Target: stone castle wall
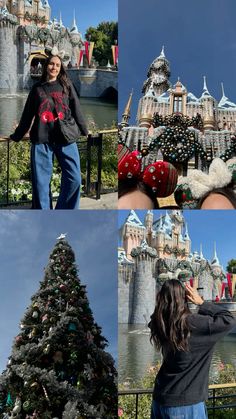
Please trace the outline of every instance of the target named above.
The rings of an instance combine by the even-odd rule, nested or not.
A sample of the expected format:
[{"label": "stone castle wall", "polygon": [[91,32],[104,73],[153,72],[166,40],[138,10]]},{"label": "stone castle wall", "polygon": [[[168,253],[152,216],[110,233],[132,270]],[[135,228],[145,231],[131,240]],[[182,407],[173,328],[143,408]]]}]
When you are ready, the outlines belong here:
[{"label": "stone castle wall", "polygon": [[17,73],[18,68],[17,63],[17,49],[16,30],[16,26],[8,22],[3,22],[3,20],[0,24],[0,89],[6,89],[12,91],[14,91],[17,87],[18,80]]}]

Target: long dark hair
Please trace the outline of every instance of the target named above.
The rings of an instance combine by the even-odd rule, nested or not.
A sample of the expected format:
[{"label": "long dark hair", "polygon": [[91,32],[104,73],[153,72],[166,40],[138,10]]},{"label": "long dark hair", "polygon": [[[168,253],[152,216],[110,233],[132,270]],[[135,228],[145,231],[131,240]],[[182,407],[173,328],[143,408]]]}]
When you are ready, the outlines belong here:
[{"label": "long dark hair", "polygon": [[[63,92],[66,94],[69,94],[71,84],[68,76],[67,75],[66,70],[63,63],[61,58],[60,57],[56,55],[56,57],[58,57],[60,59],[61,65],[60,71],[57,77],[63,88]],[[43,83],[47,81],[47,69],[48,65],[53,57],[55,57],[55,55],[51,55],[51,53],[46,60],[45,60],[40,81]]]},{"label": "long dark hair", "polygon": [[152,202],[153,206],[153,209],[158,209],[159,207],[156,196],[153,192],[151,187],[147,185],[138,179],[134,178],[131,179],[119,180],[118,183],[118,199],[130,192],[132,192],[136,190],[138,190],[148,196]]},{"label": "long dark hair", "polygon": [[186,302],[185,294],[185,290],[180,281],[174,279],[165,281],[161,289],[157,294],[156,299],[156,304],[154,312],[151,317],[151,320],[149,324],[151,331],[151,335],[150,340],[157,348],[163,352],[167,350],[172,350],[174,351],[179,350],[188,351],[188,340],[190,333],[190,328],[187,319],[190,313],[190,311]]}]

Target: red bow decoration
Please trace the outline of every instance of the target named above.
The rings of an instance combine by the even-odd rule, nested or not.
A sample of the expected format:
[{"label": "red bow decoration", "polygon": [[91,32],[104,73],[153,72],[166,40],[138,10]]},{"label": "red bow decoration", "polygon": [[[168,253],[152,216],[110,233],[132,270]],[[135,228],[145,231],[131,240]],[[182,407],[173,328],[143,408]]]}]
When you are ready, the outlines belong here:
[{"label": "red bow decoration", "polygon": [[176,168],[172,164],[168,162],[162,161],[158,161],[154,163],[150,164],[141,172],[141,166],[142,154],[138,151],[132,151],[134,152],[124,153],[119,161],[118,166],[118,178],[121,180],[129,179],[133,178],[137,178],[141,181],[150,186],[157,197],[166,197],[172,194],[176,188],[178,176]]}]

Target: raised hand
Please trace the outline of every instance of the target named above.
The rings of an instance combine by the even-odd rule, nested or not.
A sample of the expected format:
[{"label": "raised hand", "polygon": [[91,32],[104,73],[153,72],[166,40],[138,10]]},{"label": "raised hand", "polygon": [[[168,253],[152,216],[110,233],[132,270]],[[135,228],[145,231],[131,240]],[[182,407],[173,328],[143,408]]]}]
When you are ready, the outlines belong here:
[{"label": "raised hand", "polygon": [[187,283],[185,283],[186,297],[188,300],[194,304],[199,305],[203,304],[203,300],[201,296],[198,294],[197,290],[192,287]]}]

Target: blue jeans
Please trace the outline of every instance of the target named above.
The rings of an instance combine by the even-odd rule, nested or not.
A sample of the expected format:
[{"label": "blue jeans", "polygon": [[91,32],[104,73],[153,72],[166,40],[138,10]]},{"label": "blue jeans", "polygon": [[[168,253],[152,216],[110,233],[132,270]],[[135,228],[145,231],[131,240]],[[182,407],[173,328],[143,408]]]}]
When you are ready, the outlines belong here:
[{"label": "blue jeans", "polygon": [[31,170],[32,184],[33,200],[32,209],[52,209],[52,201],[50,183],[52,175],[54,156],[56,156],[62,172],[60,192],[55,209],[75,209],[79,207],[81,179],[80,168],[80,159],[78,149],[76,143],[73,143],[67,146],[46,144],[32,144],[31,151]]},{"label": "blue jeans", "polygon": [[207,419],[207,412],[204,401],[196,404],[186,406],[174,407],[170,407],[160,406],[154,399],[152,402],[151,419]]}]

